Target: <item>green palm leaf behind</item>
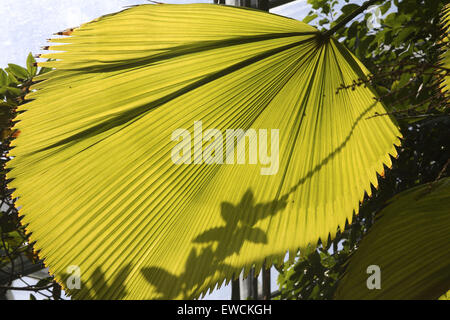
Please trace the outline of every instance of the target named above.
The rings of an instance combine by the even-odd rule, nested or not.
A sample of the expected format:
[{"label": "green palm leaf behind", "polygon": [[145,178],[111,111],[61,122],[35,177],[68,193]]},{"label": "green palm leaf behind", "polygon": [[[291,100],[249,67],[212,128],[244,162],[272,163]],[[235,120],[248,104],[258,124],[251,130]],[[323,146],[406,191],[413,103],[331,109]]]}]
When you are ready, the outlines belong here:
[{"label": "green palm leaf behind", "polygon": [[[450,178],[446,178],[436,183],[431,188],[429,184],[419,186],[406,191],[396,196],[390,200],[388,206],[378,214],[378,219],[368,234],[362,241],[355,255],[351,258],[345,274],[336,291],[336,298],[341,299],[437,299],[450,289],[450,248],[448,244],[450,229],[450,217],[448,209],[450,204]],[[370,275],[365,272],[369,265],[376,265],[380,266],[381,276],[380,289],[368,290],[366,281]]]},{"label": "green palm leaf behind", "polygon": [[[39,64],[56,69],[36,80],[44,80],[35,85],[17,125],[21,133],[14,142],[9,177],[23,215],[36,247],[58,280],[65,284],[67,266],[81,266],[82,290],[67,290],[77,298],[87,298],[93,292],[100,298],[192,298],[254,266],[259,270],[265,258],[268,263],[282,258],[287,250],[293,251],[334,234],[357,209],[366,192],[377,186],[377,172],[383,174],[385,165],[389,167],[401,134],[389,117],[368,117],[386,111],[371,89],[363,87],[337,91],[342,84],[349,85],[368,72],[351,53],[333,39],[323,39],[316,29],[298,21],[254,10],[222,6],[197,5],[143,5],[97,19],[74,30],[70,37],[51,40],[61,44],[48,49],[63,51],[44,56],[58,60]],[[203,129],[279,129],[279,170],[274,175],[260,175],[261,165],[173,164],[170,152],[177,142],[171,140],[171,133],[179,127],[193,131],[194,121],[203,122]]]}]

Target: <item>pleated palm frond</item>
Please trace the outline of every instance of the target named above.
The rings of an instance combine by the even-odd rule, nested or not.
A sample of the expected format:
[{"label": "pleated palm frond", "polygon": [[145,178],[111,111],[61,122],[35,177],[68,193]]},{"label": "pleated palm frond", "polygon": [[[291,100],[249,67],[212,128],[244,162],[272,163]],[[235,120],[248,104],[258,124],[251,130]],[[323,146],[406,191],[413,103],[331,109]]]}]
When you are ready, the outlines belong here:
[{"label": "pleated palm frond", "polygon": [[[441,25],[443,33],[443,40],[442,38],[443,46],[443,52],[440,57],[440,62],[444,68],[450,69],[450,5],[446,5],[442,12],[441,21]],[[443,90],[450,94],[450,76],[447,75],[444,79],[442,85]]]},{"label": "pleated palm frond", "polygon": [[[142,5],[103,17],[64,33],[71,36],[51,40],[58,44],[48,49],[61,51],[43,56],[57,60],[39,63],[54,70],[40,77],[18,117],[20,134],[14,142],[9,177],[21,213],[37,249],[55,276],[74,298],[193,298],[255,266],[259,271],[265,259],[268,264],[282,260],[285,254],[334,235],[338,227],[351,219],[365,193],[377,186],[377,173],[383,175],[385,166],[390,167],[401,134],[389,116],[370,117],[386,111],[371,88],[337,89],[367,75],[367,70],[352,54],[334,39],[326,39],[314,28],[296,20],[249,9],[212,5]],[[229,141],[219,136],[228,129],[244,130],[238,136],[239,142],[252,141],[239,154],[249,151],[244,164],[219,164],[228,155],[237,162]],[[80,290],[67,288],[68,266],[80,266],[82,285]],[[178,155],[191,164],[172,162],[172,152]],[[172,140],[174,133],[184,133],[184,140]],[[251,158],[266,147],[268,152],[257,155],[256,165]],[[259,140],[259,150],[252,148]],[[201,123],[204,137],[198,132]]]},{"label": "pleated palm frond", "polygon": [[438,300],[450,300],[450,290],[448,291],[440,297],[439,298]]},{"label": "pleated palm frond", "polygon": [[[336,291],[336,298],[341,299],[437,299],[446,293],[450,287],[450,249],[449,245],[450,225],[450,178],[446,178],[437,182],[431,187],[427,184],[410,189],[394,197],[389,203],[378,215],[378,219],[373,226],[350,261],[346,271]],[[370,265],[377,265],[380,269],[380,288],[368,290],[366,281],[372,275],[365,272]],[[369,279],[370,284],[374,279]]]}]

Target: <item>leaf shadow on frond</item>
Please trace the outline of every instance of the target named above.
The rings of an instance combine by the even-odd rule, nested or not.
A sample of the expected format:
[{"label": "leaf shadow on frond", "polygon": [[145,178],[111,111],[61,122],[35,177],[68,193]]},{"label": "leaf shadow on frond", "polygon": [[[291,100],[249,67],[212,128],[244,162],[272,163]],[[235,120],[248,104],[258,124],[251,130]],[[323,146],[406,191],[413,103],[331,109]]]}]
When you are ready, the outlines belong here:
[{"label": "leaf shadow on frond", "polygon": [[[174,299],[181,293],[183,298],[192,298],[201,294],[202,286],[207,278],[224,269],[233,270],[235,276],[239,275],[241,270],[224,262],[226,258],[238,253],[246,241],[257,243],[268,243],[267,234],[261,229],[254,226],[258,221],[275,214],[286,206],[286,198],[266,203],[255,203],[252,190],[247,190],[238,204],[234,205],[228,202],[221,202],[221,216],[225,223],[224,226],[207,230],[193,240],[193,244],[208,244],[197,252],[196,247],[192,248],[185,264],[184,272],[178,276],[172,274],[162,268],[152,267],[142,269],[142,274],[156,289],[160,299]],[[198,273],[199,268],[206,270],[206,272]]]},{"label": "leaf shadow on frond", "polygon": [[[226,224],[222,227],[214,228],[208,230],[197,236],[193,241],[195,243],[204,243],[219,242],[216,251],[219,259],[223,259],[235,253],[239,253],[245,241],[249,241],[255,243],[267,243],[268,239],[266,233],[261,229],[254,226],[258,221],[275,214],[286,207],[286,197],[266,203],[261,203],[255,204],[254,196],[252,190],[247,190],[239,203],[235,206],[228,202],[221,202],[221,214],[222,218]],[[228,241],[221,241],[221,239],[227,239]]]},{"label": "leaf shadow on frond", "polygon": [[68,285],[71,281],[71,274],[65,273],[63,275],[59,282],[68,293],[76,298],[80,297],[84,300],[107,299],[112,297],[117,300],[123,298],[127,295],[126,286],[126,281],[131,269],[131,265],[129,264],[120,269],[114,276],[114,278],[110,280],[106,280],[105,274],[100,266],[95,269],[88,281],[83,281],[83,274],[80,275],[80,288],[67,289]]},{"label": "leaf shadow on frond", "polygon": [[[232,255],[239,254],[243,246],[247,242],[262,244],[268,243],[268,238],[265,231],[255,226],[257,222],[280,213],[286,207],[289,196],[316,173],[343,149],[350,139],[356,127],[361,120],[370,121],[370,119],[365,119],[366,114],[377,104],[375,102],[360,115],[353,124],[349,133],[341,144],[295,184],[288,192],[271,201],[262,203],[255,203],[255,197],[253,191],[249,189],[244,193],[239,203],[235,205],[224,201],[220,205],[222,219],[225,225],[208,229],[194,238],[193,245],[204,245],[199,251],[193,246],[184,267],[184,271],[179,275],[175,275],[160,267],[148,267],[141,270],[142,274],[155,289],[159,295],[158,299],[173,299],[179,297],[186,299],[195,298],[204,293],[204,285],[208,278],[219,272],[223,279],[228,278],[231,270],[235,279],[242,272],[242,268],[237,268],[223,262]],[[227,270],[226,274],[223,270]]]}]

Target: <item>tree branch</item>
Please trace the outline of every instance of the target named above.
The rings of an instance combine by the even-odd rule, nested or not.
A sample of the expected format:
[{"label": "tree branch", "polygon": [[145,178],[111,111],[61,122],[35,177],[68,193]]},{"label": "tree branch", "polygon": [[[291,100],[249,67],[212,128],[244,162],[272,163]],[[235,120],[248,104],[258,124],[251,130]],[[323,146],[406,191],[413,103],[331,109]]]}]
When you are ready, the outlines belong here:
[{"label": "tree branch", "polygon": [[0,286],[0,289],[9,290],[28,291],[32,291],[36,292],[38,291],[51,289],[53,286],[53,284],[51,284],[46,286],[40,287],[31,286],[23,287],[5,286]]}]

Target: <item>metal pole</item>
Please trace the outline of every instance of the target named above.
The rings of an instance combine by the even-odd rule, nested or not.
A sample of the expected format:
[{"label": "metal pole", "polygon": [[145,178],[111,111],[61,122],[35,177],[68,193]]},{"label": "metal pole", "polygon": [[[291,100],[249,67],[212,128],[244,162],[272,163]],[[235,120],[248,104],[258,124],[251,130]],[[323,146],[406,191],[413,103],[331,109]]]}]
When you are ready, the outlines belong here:
[{"label": "metal pole", "polygon": [[237,279],[232,281],[231,284],[231,300],[240,300],[240,281],[239,276]]},{"label": "metal pole", "polygon": [[262,291],[263,300],[270,300],[271,298],[271,272],[270,274],[271,267],[269,266],[270,267],[266,269],[266,265],[265,261],[263,265],[262,276],[262,285],[263,283],[262,289],[263,293]]},{"label": "metal pole", "polygon": [[251,273],[251,277],[249,275],[249,278],[251,278],[252,285],[251,291],[252,295],[251,296],[254,300],[258,300],[259,297],[258,292],[258,278],[256,275],[256,271],[253,267]]}]

